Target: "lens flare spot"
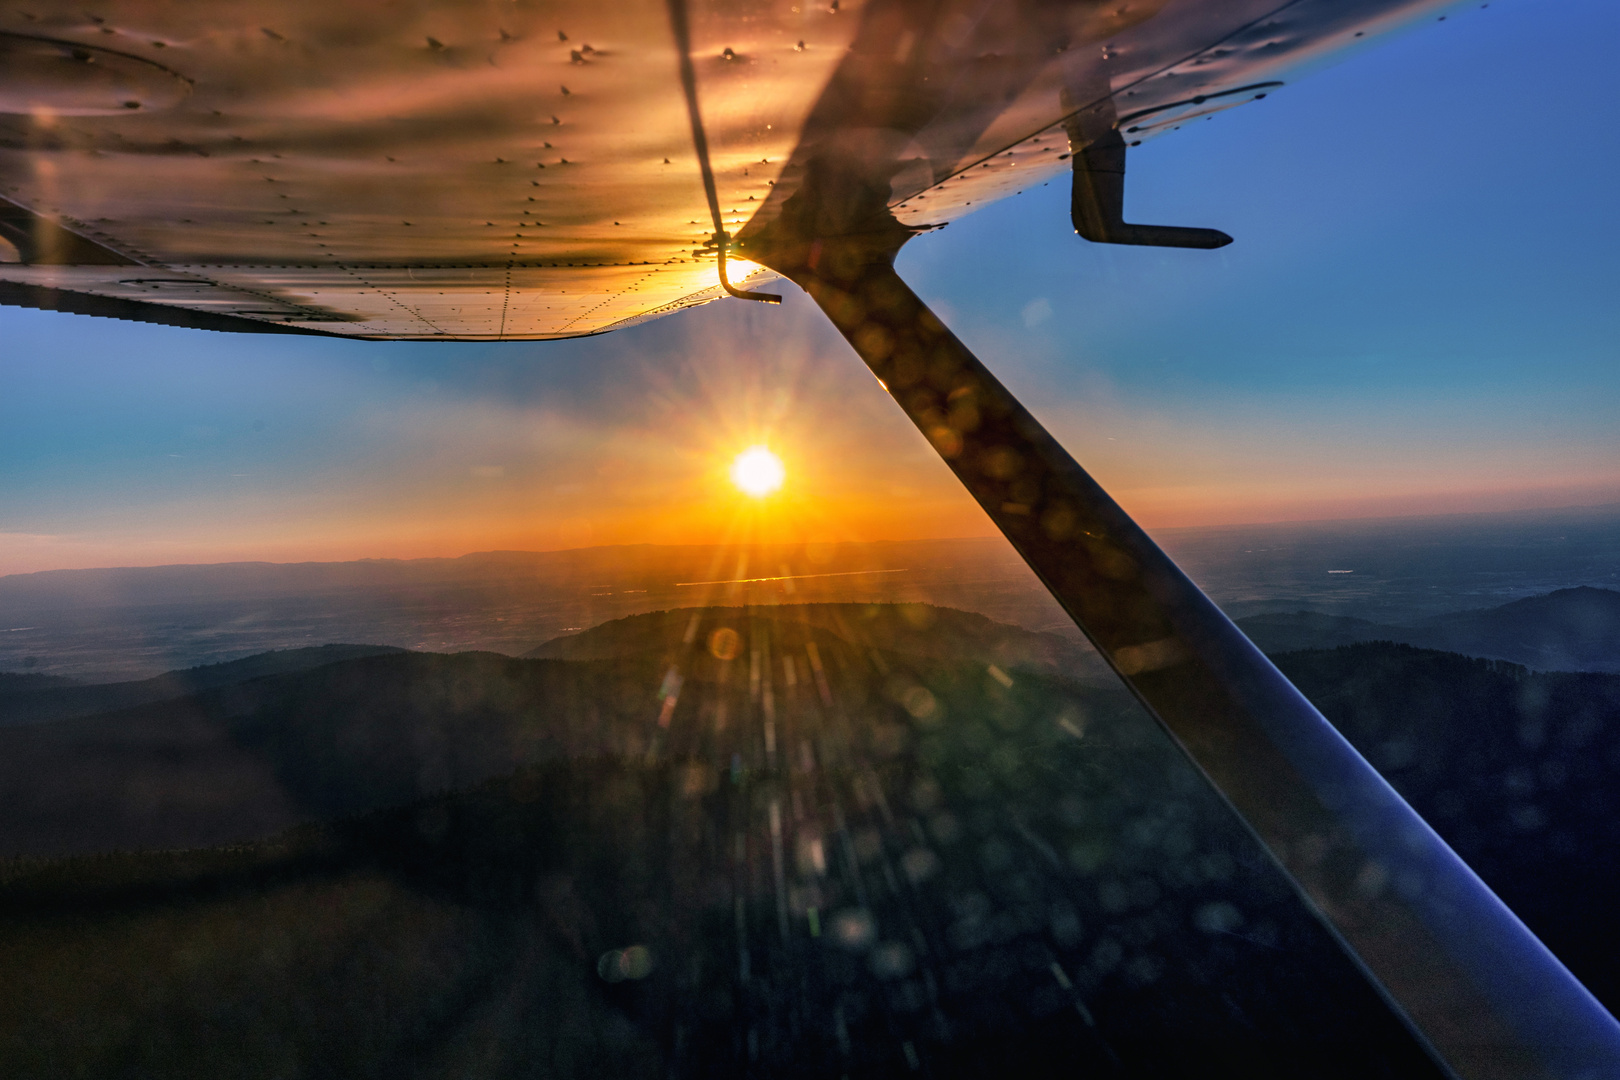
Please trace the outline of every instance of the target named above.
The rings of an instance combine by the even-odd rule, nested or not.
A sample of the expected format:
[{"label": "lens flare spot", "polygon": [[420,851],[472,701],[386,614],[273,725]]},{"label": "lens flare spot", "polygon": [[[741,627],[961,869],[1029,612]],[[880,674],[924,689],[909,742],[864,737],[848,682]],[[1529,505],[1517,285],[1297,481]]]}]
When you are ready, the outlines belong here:
[{"label": "lens flare spot", "polygon": [[734,629],[727,627],[721,627],[714,630],[708,638],[708,647],[711,654],[717,659],[727,661],[734,659],[740,652],[741,641],[740,636]]},{"label": "lens flare spot", "polygon": [[765,446],[754,446],[742,452],[733,462],[730,472],[731,480],[741,491],[755,498],[762,498],[781,488],[785,478],[785,471],[781,460]]}]

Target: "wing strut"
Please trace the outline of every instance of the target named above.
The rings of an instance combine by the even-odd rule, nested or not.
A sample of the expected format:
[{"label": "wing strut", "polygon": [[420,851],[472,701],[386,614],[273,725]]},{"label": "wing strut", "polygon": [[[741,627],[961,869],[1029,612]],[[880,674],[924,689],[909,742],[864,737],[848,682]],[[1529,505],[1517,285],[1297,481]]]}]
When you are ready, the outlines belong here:
[{"label": "wing strut", "polygon": [[685,0],[668,0],[667,4],[680,67],[680,76],[692,131],[693,142],[715,231],[714,238],[717,253],[719,281],[724,290],[733,297],[775,304],[782,303],[779,295],[757,291],[738,289],[731,284],[727,276],[726,261],[730,237],[724,227],[697,92],[695,71],[691,56],[689,25]]},{"label": "wing strut", "polygon": [[[1620,1027],[1590,994],[904,283],[893,268],[893,257],[911,233],[884,210],[887,191],[824,160],[810,162],[803,187],[784,204],[779,218],[748,243],[749,255],[792,279],[809,293],[1113,668],[1260,839],[1303,898],[1444,1067],[1465,1080],[1620,1076]],[[825,226],[846,223],[836,236]]]}]

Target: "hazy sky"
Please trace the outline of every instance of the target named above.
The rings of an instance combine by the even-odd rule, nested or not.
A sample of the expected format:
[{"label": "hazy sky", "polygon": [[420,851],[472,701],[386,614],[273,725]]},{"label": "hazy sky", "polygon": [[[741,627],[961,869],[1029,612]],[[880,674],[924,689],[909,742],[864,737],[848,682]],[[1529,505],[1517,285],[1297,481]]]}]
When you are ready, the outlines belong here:
[{"label": "hazy sky", "polygon": [[[900,270],[1105,485],[1149,527],[1620,502],[1620,209],[1613,195],[1620,145],[1612,72],[1620,9],[1612,0],[1499,0],[1463,8],[1274,94],[1133,150],[1126,216],[1144,222],[1222,227],[1238,241],[1219,253],[1138,250],[1086,245],[1068,229],[1066,184],[1032,190],[912,243]],[[212,334],[0,308],[0,571],[190,561],[408,556],[630,542],[703,542],[741,536],[868,539],[989,534],[991,527],[844,344],[791,284],[782,310],[732,300],[606,337],[559,343],[385,344]],[[724,480],[731,455],[760,439],[782,452],[789,480],[768,514],[754,513]]]}]

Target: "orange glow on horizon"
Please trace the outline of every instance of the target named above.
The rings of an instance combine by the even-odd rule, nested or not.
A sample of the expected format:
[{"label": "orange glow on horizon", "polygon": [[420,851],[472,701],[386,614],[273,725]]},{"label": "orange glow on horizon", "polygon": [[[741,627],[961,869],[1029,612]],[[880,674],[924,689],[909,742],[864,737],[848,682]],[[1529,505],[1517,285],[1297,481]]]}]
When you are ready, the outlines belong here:
[{"label": "orange glow on horizon", "polygon": [[[346,422],[355,440],[312,455],[222,457],[229,439],[188,435],[180,453],[155,457],[130,506],[86,497],[76,514],[45,507],[0,533],[0,574],[71,568],[252,561],[296,562],[450,557],[493,550],[551,551],[621,545],[811,545],[995,537],[994,524],[841,340],[830,340],[817,312],[762,312],[744,305],[725,334],[709,323],[671,321],[653,349],[627,335],[621,353],[605,352],[618,380],[599,395],[445,393],[432,383],[356,409]],[[1301,422],[1282,431],[1225,417],[1185,422],[1107,397],[1082,407],[1053,398],[1046,423],[1105,489],[1147,529],[1555,508],[1620,502],[1620,476],[1605,446],[1578,460],[1559,447],[1528,457],[1517,442],[1492,450],[1397,428],[1320,435]],[[738,482],[737,466],[756,447],[775,459],[757,488]]]},{"label": "orange glow on horizon", "polygon": [[[637,544],[744,546],[752,544],[836,544],[996,536],[988,517],[946,475],[939,486],[909,491],[784,491],[763,504],[719,478],[706,497],[667,501],[648,509],[581,501],[555,506],[464,507],[465,513],[429,514],[424,507],[376,507],[372,513],[331,519],[250,515],[178,539],[159,520],[116,532],[69,534],[0,533],[0,574],[74,568],[252,561],[288,562],[369,559],[453,558],[477,551],[508,550],[540,551]],[[1267,498],[1255,491],[1120,489],[1120,503],[1149,529],[1501,512],[1620,503],[1620,488],[1611,483],[1498,490],[1423,491],[1311,501],[1292,491]]]}]

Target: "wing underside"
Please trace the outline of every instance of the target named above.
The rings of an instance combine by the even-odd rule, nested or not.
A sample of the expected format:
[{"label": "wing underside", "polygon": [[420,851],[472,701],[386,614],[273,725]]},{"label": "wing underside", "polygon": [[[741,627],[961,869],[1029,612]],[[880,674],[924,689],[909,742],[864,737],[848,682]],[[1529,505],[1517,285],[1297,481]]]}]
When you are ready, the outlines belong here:
[{"label": "wing underside", "polygon": [[[0,16],[0,302],[222,329],[265,329],[393,339],[543,339],[597,334],[718,298],[715,241],[685,114],[667,9],[661,0],[609,4],[446,1],[392,9],[278,0],[179,6],[143,0],[104,18],[56,1]],[[1420,0],[1065,3],[923,4],[868,2],[691,4],[692,53],[726,230],[757,228],[795,191],[806,132],[882,162],[896,219],[917,229],[944,224],[989,202],[1067,173],[1071,144],[1062,122],[1077,109],[1105,101],[1133,142],[1266,93],[1285,72],[1433,5]],[[927,112],[903,134],[859,127],[860,104],[837,99],[838,71],[854,63],[892,71],[890,91]]]}]

